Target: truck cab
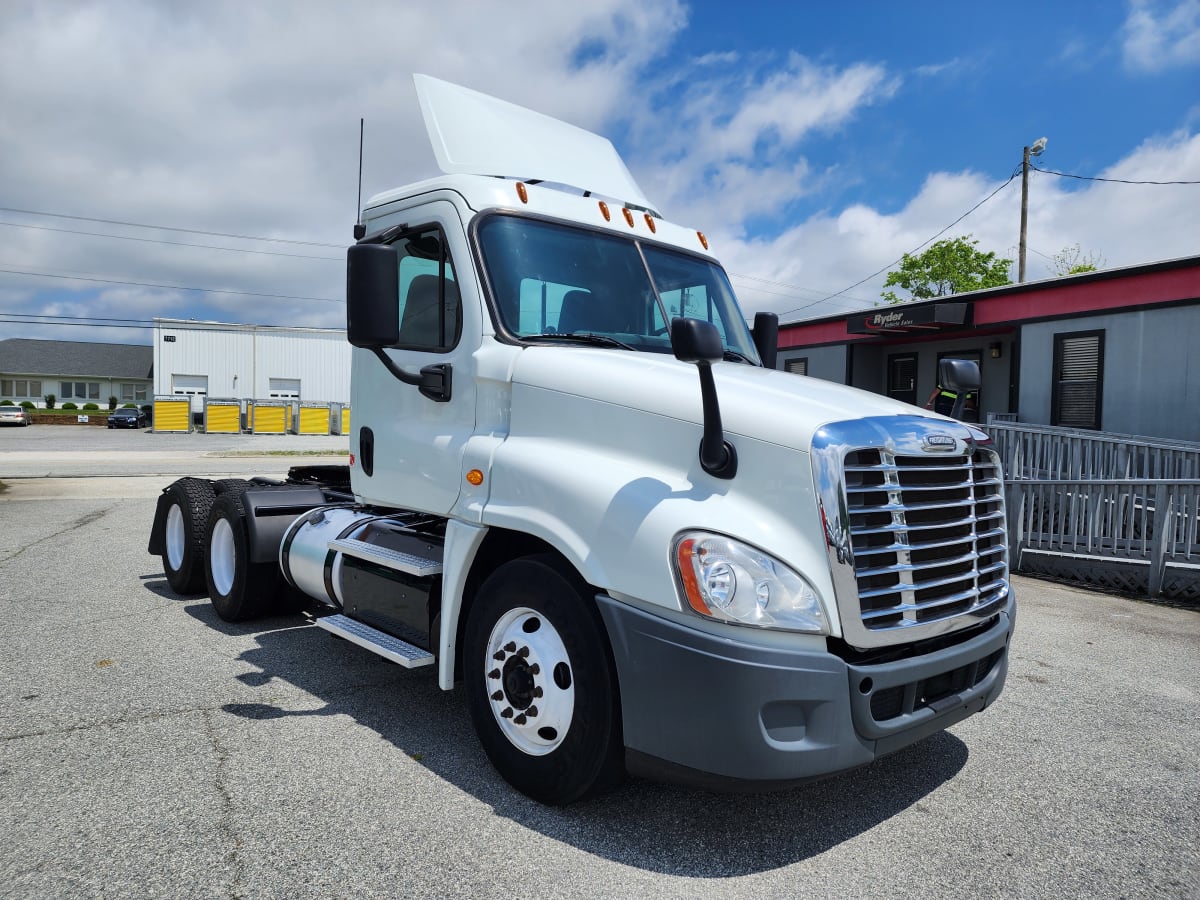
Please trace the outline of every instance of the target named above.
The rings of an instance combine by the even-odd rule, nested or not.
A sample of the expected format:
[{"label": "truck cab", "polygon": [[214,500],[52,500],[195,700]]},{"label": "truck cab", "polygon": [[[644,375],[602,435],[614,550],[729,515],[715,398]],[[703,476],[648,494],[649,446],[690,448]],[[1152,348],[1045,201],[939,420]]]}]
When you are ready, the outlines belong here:
[{"label": "truck cab", "polygon": [[238,619],[265,608],[237,586],[253,582],[268,593],[279,580],[319,601],[317,624],[406,666],[434,665],[442,689],[465,688],[476,732],[497,771],[518,789],[546,803],[568,803],[614,783],[625,771],[719,788],[763,788],[792,784],[868,763],[980,711],[1001,693],[1016,610],[1009,585],[1001,471],[985,432],[884,397],[774,370],[775,322],[763,316],[748,328],[727,276],[702,232],[667,222],[641,191],[607,139],[445,82],[417,75],[418,95],[443,176],[371,198],[348,262],[347,297],[354,417],[349,470],[337,479],[298,470],[285,484],[236,485],[222,501],[220,489],[165,492],[150,543],[172,577],[193,545],[219,613]]}]

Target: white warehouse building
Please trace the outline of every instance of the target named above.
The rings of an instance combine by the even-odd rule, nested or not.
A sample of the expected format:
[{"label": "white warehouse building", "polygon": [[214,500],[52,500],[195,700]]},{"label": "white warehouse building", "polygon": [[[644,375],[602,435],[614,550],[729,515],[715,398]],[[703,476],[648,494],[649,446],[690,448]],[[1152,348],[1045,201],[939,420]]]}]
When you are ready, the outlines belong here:
[{"label": "white warehouse building", "polygon": [[153,365],[155,396],[190,396],[193,415],[203,413],[205,397],[254,401],[279,400],[349,404],[351,349],[344,330],[313,328],[236,324],[162,318],[155,318]]}]

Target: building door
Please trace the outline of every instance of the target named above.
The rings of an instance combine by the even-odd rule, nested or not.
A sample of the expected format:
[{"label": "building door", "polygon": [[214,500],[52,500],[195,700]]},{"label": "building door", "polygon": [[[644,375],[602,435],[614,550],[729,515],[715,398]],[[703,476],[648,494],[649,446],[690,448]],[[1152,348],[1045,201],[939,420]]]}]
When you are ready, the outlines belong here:
[{"label": "building door", "polygon": [[300,400],[300,379],[269,378],[269,398],[273,399],[296,400]]},{"label": "building door", "polygon": [[906,403],[916,405],[918,401],[917,394],[917,356],[913,354],[904,354],[888,356],[887,379],[887,395],[893,399]]},{"label": "building door", "polygon": [[190,397],[191,410],[193,414],[203,413],[204,399],[207,395],[208,377],[204,375],[190,375],[172,374],[172,394]]}]

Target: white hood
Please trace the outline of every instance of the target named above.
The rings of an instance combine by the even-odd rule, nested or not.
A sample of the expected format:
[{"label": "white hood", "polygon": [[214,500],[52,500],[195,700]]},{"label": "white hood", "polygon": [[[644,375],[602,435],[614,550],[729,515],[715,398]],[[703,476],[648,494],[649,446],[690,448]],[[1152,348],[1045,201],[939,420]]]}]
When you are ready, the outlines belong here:
[{"label": "white hood", "polygon": [[[910,405],[883,396],[818,379],[732,362],[714,363],[713,370],[725,434],[740,435],[807,452],[813,435],[822,425],[851,418],[893,415],[933,415]],[[513,374],[513,384],[524,384],[699,424],[703,421],[699,378],[695,367],[663,354],[577,347],[534,347],[521,352]]]}]

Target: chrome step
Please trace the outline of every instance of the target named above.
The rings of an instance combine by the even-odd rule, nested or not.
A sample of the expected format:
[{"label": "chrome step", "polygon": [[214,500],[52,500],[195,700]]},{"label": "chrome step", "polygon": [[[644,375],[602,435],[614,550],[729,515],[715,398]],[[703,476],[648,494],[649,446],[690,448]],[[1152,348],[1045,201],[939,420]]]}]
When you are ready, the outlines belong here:
[{"label": "chrome step", "polygon": [[419,577],[426,577],[441,574],[443,569],[441,560],[426,558],[380,546],[352,538],[330,540],[328,546],[330,550],[339,551],[346,555]]},{"label": "chrome step", "polygon": [[316,619],[317,626],[407,668],[416,668],[432,664],[435,660],[433,654],[427,651],[342,614],[336,614]]}]

